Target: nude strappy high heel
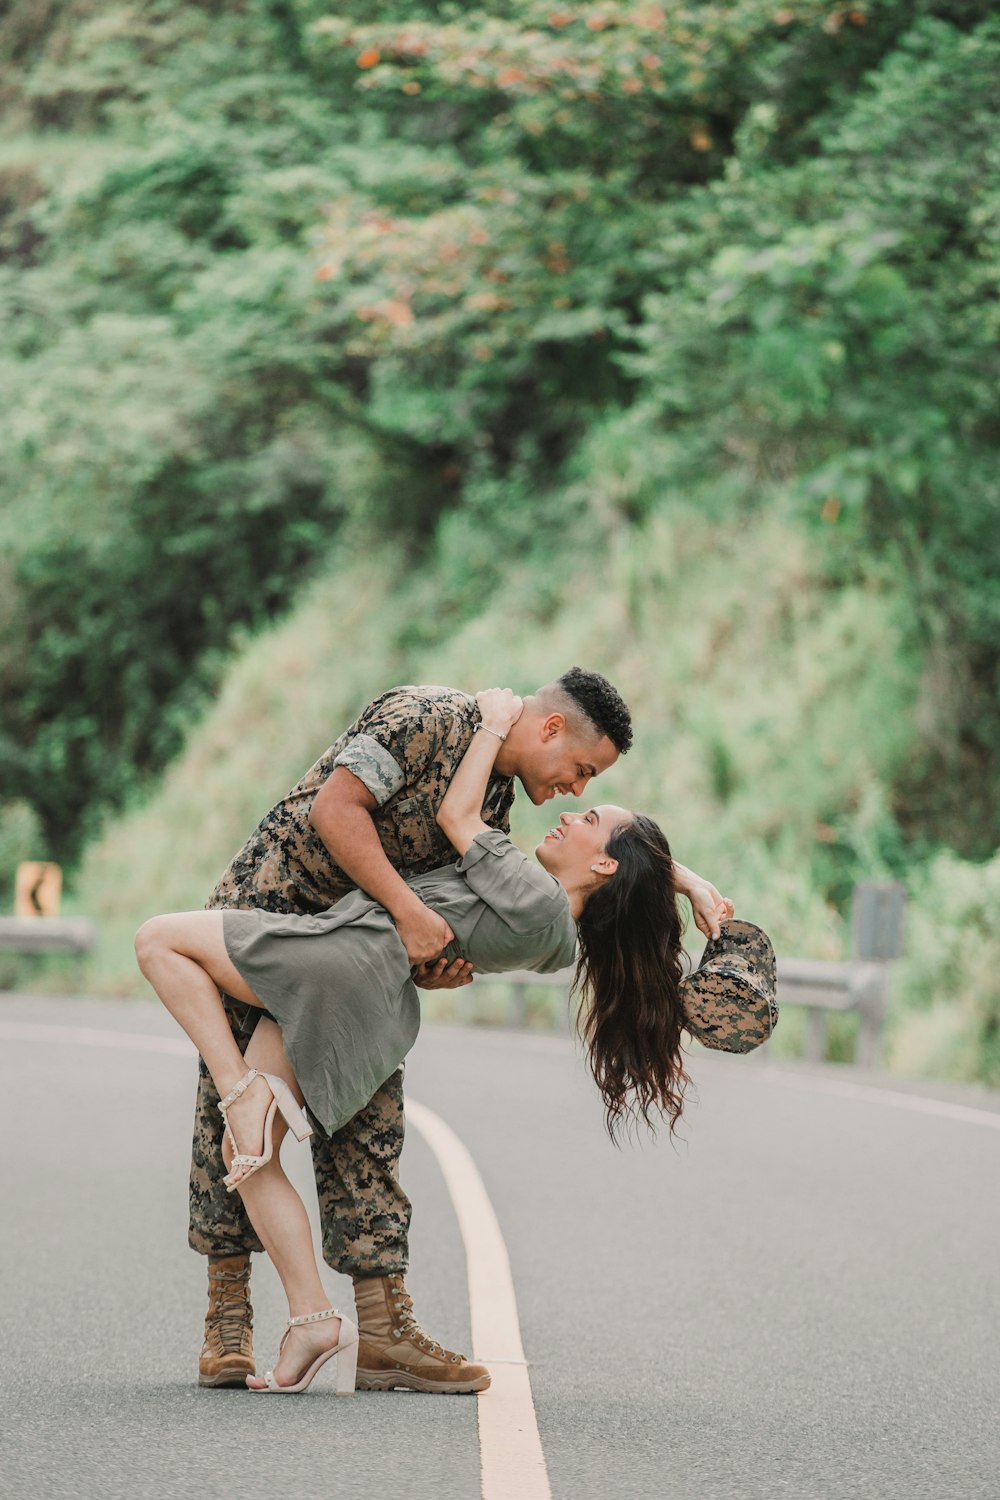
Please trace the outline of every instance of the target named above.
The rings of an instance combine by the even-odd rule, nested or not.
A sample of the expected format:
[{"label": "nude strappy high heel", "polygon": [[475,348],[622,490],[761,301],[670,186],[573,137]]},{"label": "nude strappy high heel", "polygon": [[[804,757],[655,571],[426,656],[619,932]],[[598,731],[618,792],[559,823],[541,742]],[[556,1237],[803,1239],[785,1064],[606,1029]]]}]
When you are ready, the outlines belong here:
[{"label": "nude strappy high heel", "polygon": [[295,1327],[337,1317],[341,1319],[340,1337],[336,1346],[319,1354],[295,1384],[289,1385],[278,1384],[271,1369],[263,1375],[264,1386],[250,1386],[251,1377],[247,1376],[248,1387],[258,1393],[297,1393],[305,1390],[323,1365],[335,1356],[337,1360],[335,1391],[337,1395],[353,1394],[355,1390],[359,1340],[358,1330],[355,1324],[336,1309],[330,1309],[291,1318],[288,1322],[279,1347],[279,1356],[290,1330]]},{"label": "nude strappy high heel", "polygon": [[[235,1087],[218,1105],[225,1122],[224,1129],[232,1147],[233,1154],[228,1174],[222,1180],[230,1193],[271,1160],[273,1153],[272,1132],[276,1111],[280,1110],[296,1139],[301,1142],[313,1133],[303,1107],[298,1104],[286,1082],[277,1076],[251,1068]],[[263,1153],[259,1156],[240,1153],[227,1116],[227,1109],[243,1095],[257,1076],[263,1078],[273,1094],[263,1123]],[[239,1180],[232,1180],[233,1174],[239,1168],[246,1168]]]}]

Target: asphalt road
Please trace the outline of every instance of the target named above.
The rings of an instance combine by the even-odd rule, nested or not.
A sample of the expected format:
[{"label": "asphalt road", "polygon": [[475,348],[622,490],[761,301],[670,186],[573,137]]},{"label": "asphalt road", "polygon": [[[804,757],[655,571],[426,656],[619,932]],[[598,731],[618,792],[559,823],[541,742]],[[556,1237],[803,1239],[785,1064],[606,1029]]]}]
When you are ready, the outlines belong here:
[{"label": "asphalt road", "polygon": [[[1000,1097],[924,1084],[856,1097],[828,1091],[859,1074],[697,1054],[691,1059],[699,1100],[684,1116],[683,1142],[613,1148],[603,1136],[598,1096],[570,1042],[515,1033],[426,1027],[408,1064],[407,1092],[442,1116],[474,1154],[510,1251],[542,1442],[555,1500],[854,1500],[996,1500],[1000,1495],[1000,1132],[975,1118],[924,1113],[916,1096],[951,1100],[1000,1118]],[[194,1065],[183,1057],[4,1036],[4,1021],[176,1036],[155,1005],[0,999],[3,1140],[0,1305],[0,1494],[22,1500],[296,1496],[298,1500],[479,1500],[479,1465],[475,1399],[372,1394],[339,1401],[319,1383],[308,1396],[280,1403],[196,1388],[194,1374],[204,1303],[203,1263],[186,1249],[186,1168]],[[451,1347],[469,1347],[464,1257],[457,1225],[434,1157],[412,1129],[403,1158],[404,1181],[415,1205],[409,1282],[423,1326]],[[261,1259],[254,1270],[258,1357],[269,1360],[283,1321],[280,1287]],[[308,1193],[308,1150],[288,1146],[299,1180]],[[330,1272],[331,1293],[350,1307],[350,1286]]]}]

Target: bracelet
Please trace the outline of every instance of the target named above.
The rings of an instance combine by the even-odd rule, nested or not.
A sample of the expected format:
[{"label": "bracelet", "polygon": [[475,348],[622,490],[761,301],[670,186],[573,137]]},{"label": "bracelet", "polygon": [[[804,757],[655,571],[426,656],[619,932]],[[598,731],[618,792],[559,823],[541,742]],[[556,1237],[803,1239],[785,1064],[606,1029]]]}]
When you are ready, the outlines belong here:
[{"label": "bracelet", "polygon": [[506,733],[502,733],[492,729],[483,723],[479,723],[474,726],[474,733],[481,729],[494,735],[501,741],[505,741],[507,737]]}]

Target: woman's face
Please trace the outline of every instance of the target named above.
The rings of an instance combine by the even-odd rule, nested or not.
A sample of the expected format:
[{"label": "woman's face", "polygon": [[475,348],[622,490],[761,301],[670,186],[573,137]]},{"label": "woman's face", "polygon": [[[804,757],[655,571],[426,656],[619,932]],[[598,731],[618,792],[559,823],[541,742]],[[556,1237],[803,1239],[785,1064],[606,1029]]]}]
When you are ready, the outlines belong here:
[{"label": "woman's face", "polygon": [[560,814],[558,823],[535,849],[536,857],[546,870],[564,883],[578,886],[590,884],[596,874],[613,874],[617,863],[605,856],[606,844],[616,829],[632,821],[632,814],[625,809],[608,803],[583,812],[569,811]]}]

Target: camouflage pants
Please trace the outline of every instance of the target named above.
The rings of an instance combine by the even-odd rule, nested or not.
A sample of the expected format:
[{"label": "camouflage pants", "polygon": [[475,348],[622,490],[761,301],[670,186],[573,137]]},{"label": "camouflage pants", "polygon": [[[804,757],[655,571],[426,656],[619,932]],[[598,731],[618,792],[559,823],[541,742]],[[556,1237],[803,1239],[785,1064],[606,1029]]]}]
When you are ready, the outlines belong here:
[{"label": "camouflage pants", "polygon": [[[349,1275],[384,1275],[407,1270],[411,1204],[398,1183],[398,1163],[404,1135],[403,1067],[389,1078],[359,1113],[330,1138],[315,1132],[311,1140],[319,1203],[324,1258],[333,1269]],[[191,1176],[189,1246],[200,1254],[221,1256],[264,1250],[247,1216],[238,1193],[229,1194],[222,1183],[221,1118],[218,1109],[219,1096],[200,1058]],[[241,1051],[245,1051],[262,1012],[224,997],[226,1012]]]}]

